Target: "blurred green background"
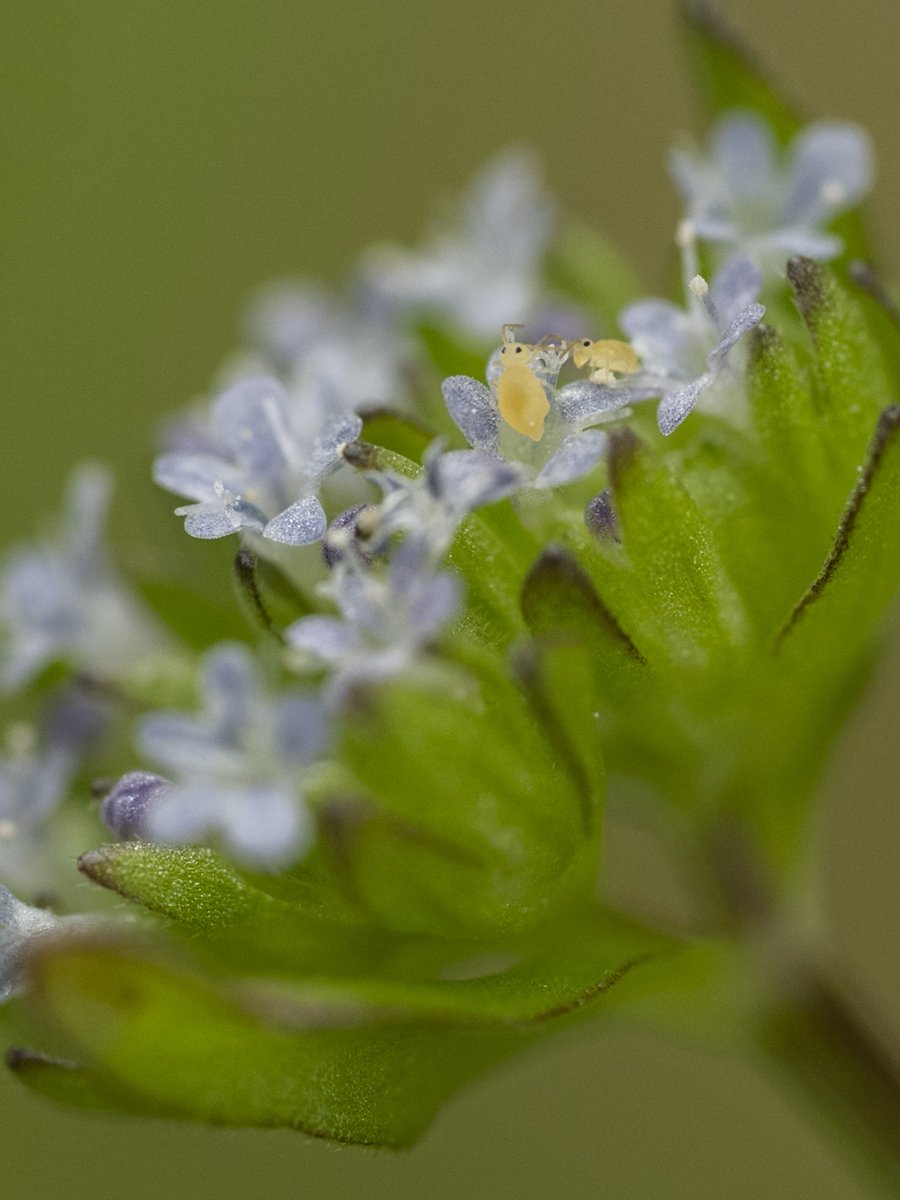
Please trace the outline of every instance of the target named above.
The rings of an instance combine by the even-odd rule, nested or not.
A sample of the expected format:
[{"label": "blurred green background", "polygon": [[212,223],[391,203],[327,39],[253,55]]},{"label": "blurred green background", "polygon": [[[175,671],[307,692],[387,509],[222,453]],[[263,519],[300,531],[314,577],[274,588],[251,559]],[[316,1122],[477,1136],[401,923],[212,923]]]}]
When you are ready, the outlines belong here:
[{"label": "blurred green background", "polygon": [[[412,3],[347,0],[151,0],[37,0],[3,7],[0,63],[4,185],[0,192],[4,539],[21,536],[55,506],[69,466],[88,455],[112,461],[122,486],[115,525],[128,562],[141,567],[160,545],[176,545],[180,571],[223,561],[216,548],[169,540],[172,502],[147,481],[154,431],[161,417],[204,389],[233,341],[247,293],[274,276],[309,274],[337,281],[371,240],[415,241],[438,199],[459,188],[489,153],[513,140],[535,145],[564,207],[591,221],[629,250],[651,287],[660,288],[677,210],[662,162],[674,131],[698,127],[670,0]],[[864,1195],[816,1128],[751,1067],[658,1041],[596,1030],[547,1046],[456,1099],[418,1149],[402,1157],[317,1145],[290,1134],[224,1133],[70,1115],[39,1103],[0,1077],[0,1192],[5,1198],[218,1197],[588,1198],[857,1198]],[[899,1019],[900,822],[894,785],[900,730],[900,656],[895,647],[837,754],[812,864],[841,951],[886,1013]],[[892,0],[786,5],[778,0],[734,0],[724,6],[810,114],[852,117],[871,127],[880,151],[881,179],[872,211],[886,263],[900,263],[900,229],[893,217],[900,183],[896,138],[900,10]]]}]

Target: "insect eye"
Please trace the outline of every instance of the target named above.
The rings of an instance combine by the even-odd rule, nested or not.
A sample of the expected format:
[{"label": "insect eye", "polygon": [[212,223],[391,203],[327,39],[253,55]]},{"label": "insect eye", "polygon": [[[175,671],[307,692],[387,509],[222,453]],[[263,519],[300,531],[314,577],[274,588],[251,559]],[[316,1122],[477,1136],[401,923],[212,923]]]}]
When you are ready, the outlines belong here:
[{"label": "insect eye", "polygon": [[523,351],[521,346],[516,346],[516,353],[519,354]]},{"label": "insect eye", "polygon": [[590,347],[591,343],[590,339],[583,339],[581,343],[583,347],[588,348]]}]

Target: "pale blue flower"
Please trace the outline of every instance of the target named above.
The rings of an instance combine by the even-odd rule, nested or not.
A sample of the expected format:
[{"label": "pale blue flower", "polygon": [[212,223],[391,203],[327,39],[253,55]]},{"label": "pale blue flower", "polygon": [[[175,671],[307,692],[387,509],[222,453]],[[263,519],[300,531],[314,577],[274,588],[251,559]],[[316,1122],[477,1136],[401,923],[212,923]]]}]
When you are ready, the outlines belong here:
[{"label": "pale blue flower", "polygon": [[519,490],[529,489],[544,490],[567,484],[589,473],[604,456],[607,436],[599,430],[582,427],[624,409],[637,395],[627,385],[605,386],[579,379],[557,389],[558,375],[567,352],[553,345],[540,349],[524,364],[546,396],[547,411],[541,432],[536,437],[520,433],[501,417],[501,391],[505,366],[500,357],[504,349],[515,349],[518,343],[508,343],[492,355],[486,371],[487,384],[468,376],[451,376],[443,381],[442,392],[450,415],[475,452],[455,468],[458,474],[481,472],[484,455],[498,459],[519,474]]},{"label": "pale blue flower", "polygon": [[397,326],[390,311],[366,293],[345,306],[314,285],[287,281],[266,287],[251,307],[246,324],[251,351],[270,372],[284,380],[295,401],[303,410],[332,414],[408,409],[410,401],[410,385],[417,358],[417,348],[410,335]]},{"label": "pale blue flower", "polygon": [[760,270],[746,258],[734,257],[724,264],[710,284],[694,273],[693,244],[688,230],[685,242],[686,307],[682,309],[665,299],[640,300],[627,307],[620,316],[620,324],[641,359],[644,369],[635,382],[662,396],[656,416],[661,433],[671,434],[691,412],[700,396],[715,383],[726,366],[728,357],[744,336],[760,322],[766,310],[756,300],[763,279]]},{"label": "pale blue flower", "polygon": [[434,571],[421,543],[411,539],[397,546],[388,565],[369,565],[347,552],[333,569],[331,581],[322,590],[338,607],[341,617],[318,615],[301,618],[284,632],[289,644],[301,654],[299,664],[321,665],[331,673],[327,694],[331,704],[341,705],[355,685],[379,682],[404,674],[414,667],[421,655],[437,638],[458,609],[462,597],[459,581],[451,573]]},{"label": "pale blue flower", "polygon": [[390,306],[447,323],[478,339],[491,337],[502,324],[513,317],[529,323],[545,305],[541,270],[556,220],[555,206],[546,194],[535,159],[529,152],[513,147],[498,155],[476,176],[464,198],[457,224],[436,229],[420,250],[408,251],[383,247],[370,253],[364,269],[369,286]]},{"label": "pale blue flower", "polygon": [[319,700],[310,693],[294,689],[274,696],[266,692],[250,649],[238,644],[224,643],[204,656],[200,683],[202,703],[201,713],[157,712],[138,721],[136,740],[147,759],[167,772],[166,777],[147,772],[132,772],[122,777],[103,802],[102,815],[109,828],[121,836],[138,836],[167,845],[215,841],[238,861],[263,870],[280,868],[300,858],[314,837],[313,820],[302,794],[304,773],[325,753],[329,729]]},{"label": "pale blue flower", "polygon": [[408,540],[419,544],[424,554],[434,563],[441,561],[452,543],[461,524],[467,516],[482,506],[494,503],[518,491],[526,481],[521,467],[479,450],[460,450],[445,452],[442,442],[436,441],[425,451],[422,474],[413,479],[391,472],[372,472],[372,477],[382,490],[384,497],[378,506],[368,506],[364,521],[369,533],[367,544],[372,550],[382,550],[394,535],[400,533]]},{"label": "pale blue flower", "polygon": [[797,254],[820,259],[832,258],[842,251],[841,239],[823,231],[834,218],[860,201],[870,190],[874,173],[874,155],[869,137],[861,128],[845,122],[817,122],[798,132],[785,152],[780,151],[770,126],[755,112],[735,111],[725,115],[713,129],[708,153],[676,149],[671,158],[672,173],[687,206],[687,218],[692,222],[700,239],[722,244],[730,254],[738,252],[762,266],[782,269],[787,259]]},{"label": "pale blue flower", "polygon": [[175,510],[185,518],[185,530],[194,537],[212,539],[243,531],[293,546],[319,541],[328,523],[317,493],[324,479],[342,463],[341,450],[359,435],[362,423],[357,415],[345,412],[329,413],[317,405],[304,406],[272,376],[240,380],[217,396],[210,409],[210,449],[205,452],[178,450],[160,456],[154,464],[154,479],[162,486],[195,502]]},{"label": "pale blue flower", "polygon": [[111,475],[102,467],[90,465],[75,471],[68,488],[61,531],[55,540],[32,544],[13,551],[5,558],[0,575],[0,689],[10,691],[25,685],[50,663],[63,661],[80,670],[107,680],[122,678],[142,660],[165,649],[167,641],[161,629],[125,587],[109,561],[103,545],[104,526],[112,487]]}]

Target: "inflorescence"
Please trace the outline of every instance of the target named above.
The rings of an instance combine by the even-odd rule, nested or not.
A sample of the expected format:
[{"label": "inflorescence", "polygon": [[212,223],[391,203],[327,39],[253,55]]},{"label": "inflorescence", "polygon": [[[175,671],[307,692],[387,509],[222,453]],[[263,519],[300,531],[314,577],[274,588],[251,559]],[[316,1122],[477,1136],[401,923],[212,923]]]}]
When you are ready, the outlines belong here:
[{"label": "inflorescence", "polygon": [[[577,334],[583,315],[549,296],[541,275],[556,216],[528,156],[503,154],[474,182],[458,229],[444,231],[413,254],[380,248],[364,258],[350,305],[342,306],[305,285],[274,287],[248,316],[249,348],[230,365],[224,390],[166,429],[166,448],[153,467],[156,482],[191,502],[176,510],[193,538],[215,539],[237,534],[253,554],[276,562],[310,609],[284,629],[281,664],[305,686],[273,689],[247,646],[215,645],[200,660],[199,712],[143,712],[134,725],[135,748],[146,766],[123,775],[102,801],[102,817],[113,834],[173,844],[211,841],[238,860],[272,871],[299,858],[317,835],[302,779],[329,755],[330,725],[352,703],[357,687],[417,672],[447,627],[466,619],[453,548],[471,515],[511,497],[528,525],[540,527],[537,501],[579,480],[590,481],[589,517],[602,509],[607,434],[655,400],[659,430],[670,436],[701,402],[739,426],[743,419],[741,376],[746,336],[763,318],[766,280],[792,252],[828,259],[842,248],[826,224],[865,195],[872,176],[870,145],[861,130],[842,124],[815,124],[797,137],[782,161],[765,121],[743,111],[725,117],[714,130],[709,151],[680,150],[671,164],[687,210],[677,235],[684,285],[684,308],[663,299],[636,300],[622,311],[616,337]],[[110,483],[100,468],[85,468],[74,477],[60,539],[12,553],[0,578],[0,612],[4,633],[0,677],[7,692],[23,688],[49,664],[63,662],[73,673],[65,720],[30,738],[12,729],[0,772],[0,865],[3,877],[27,892],[50,884],[37,850],[72,780],[86,718],[71,714],[128,685],[137,667],[173,650],[173,639],[119,580],[101,547],[100,528]],[[468,345],[503,327],[482,379],[456,373],[440,384],[447,413],[469,448],[453,448],[450,431],[426,448],[422,464],[360,444],[364,423],[375,414],[426,427],[433,422],[433,399],[420,418],[413,399],[428,379],[416,322],[442,323]],[[319,542],[324,554],[290,559],[291,549]],[[551,319],[574,333],[545,329]]]}]

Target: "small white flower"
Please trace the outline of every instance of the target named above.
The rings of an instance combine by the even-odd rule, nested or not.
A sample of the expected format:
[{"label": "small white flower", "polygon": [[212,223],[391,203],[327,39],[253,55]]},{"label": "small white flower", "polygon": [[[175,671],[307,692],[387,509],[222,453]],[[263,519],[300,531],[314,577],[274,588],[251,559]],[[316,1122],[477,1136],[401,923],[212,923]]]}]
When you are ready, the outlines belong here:
[{"label": "small white flower", "polygon": [[274,377],[256,377],[238,381],[216,397],[210,411],[211,440],[208,452],[176,451],[160,456],[154,464],[154,478],[162,487],[196,501],[175,510],[185,518],[185,530],[196,538],[215,539],[243,530],[283,544],[302,545],[320,540],[328,523],[317,493],[325,477],[340,466],[343,446],[358,437],[363,422],[356,414],[339,411],[330,415],[323,407],[314,412],[295,403],[295,398]]},{"label": "small white flower", "polygon": [[730,253],[739,253],[763,267],[780,270],[793,254],[828,260],[841,253],[842,241],[823,229],[837,216],[854,205],[870,191],[874,172],[874,157],[870,139],[863,129],[846,122],[817,122],[798,132],[785,153],[779,151],[773,132],[763,118],[752,112],[736,111],[725,115],[714,128],[708,153],[685,149],[673,151],[671,163],[672,174],[687,206],[687,215],[701,240],[719,243]]},{"label": "small white flower", "polygon": [[434,572],[420,542],[410,539],[397,546],[386,570],[381,563],[371,567],[348,551],[335,566],[327,593],[341,612],[341,617],[315,615],[302,618],[288,628],[285,635],[291,646],[327,668],[332,673],[326,694],[333,705],[340,706],[356,684],[384,681],[407,672],[414,666],[423,650],[435,640],[458,609],[461,598],[459,581],[448,572]]}]

